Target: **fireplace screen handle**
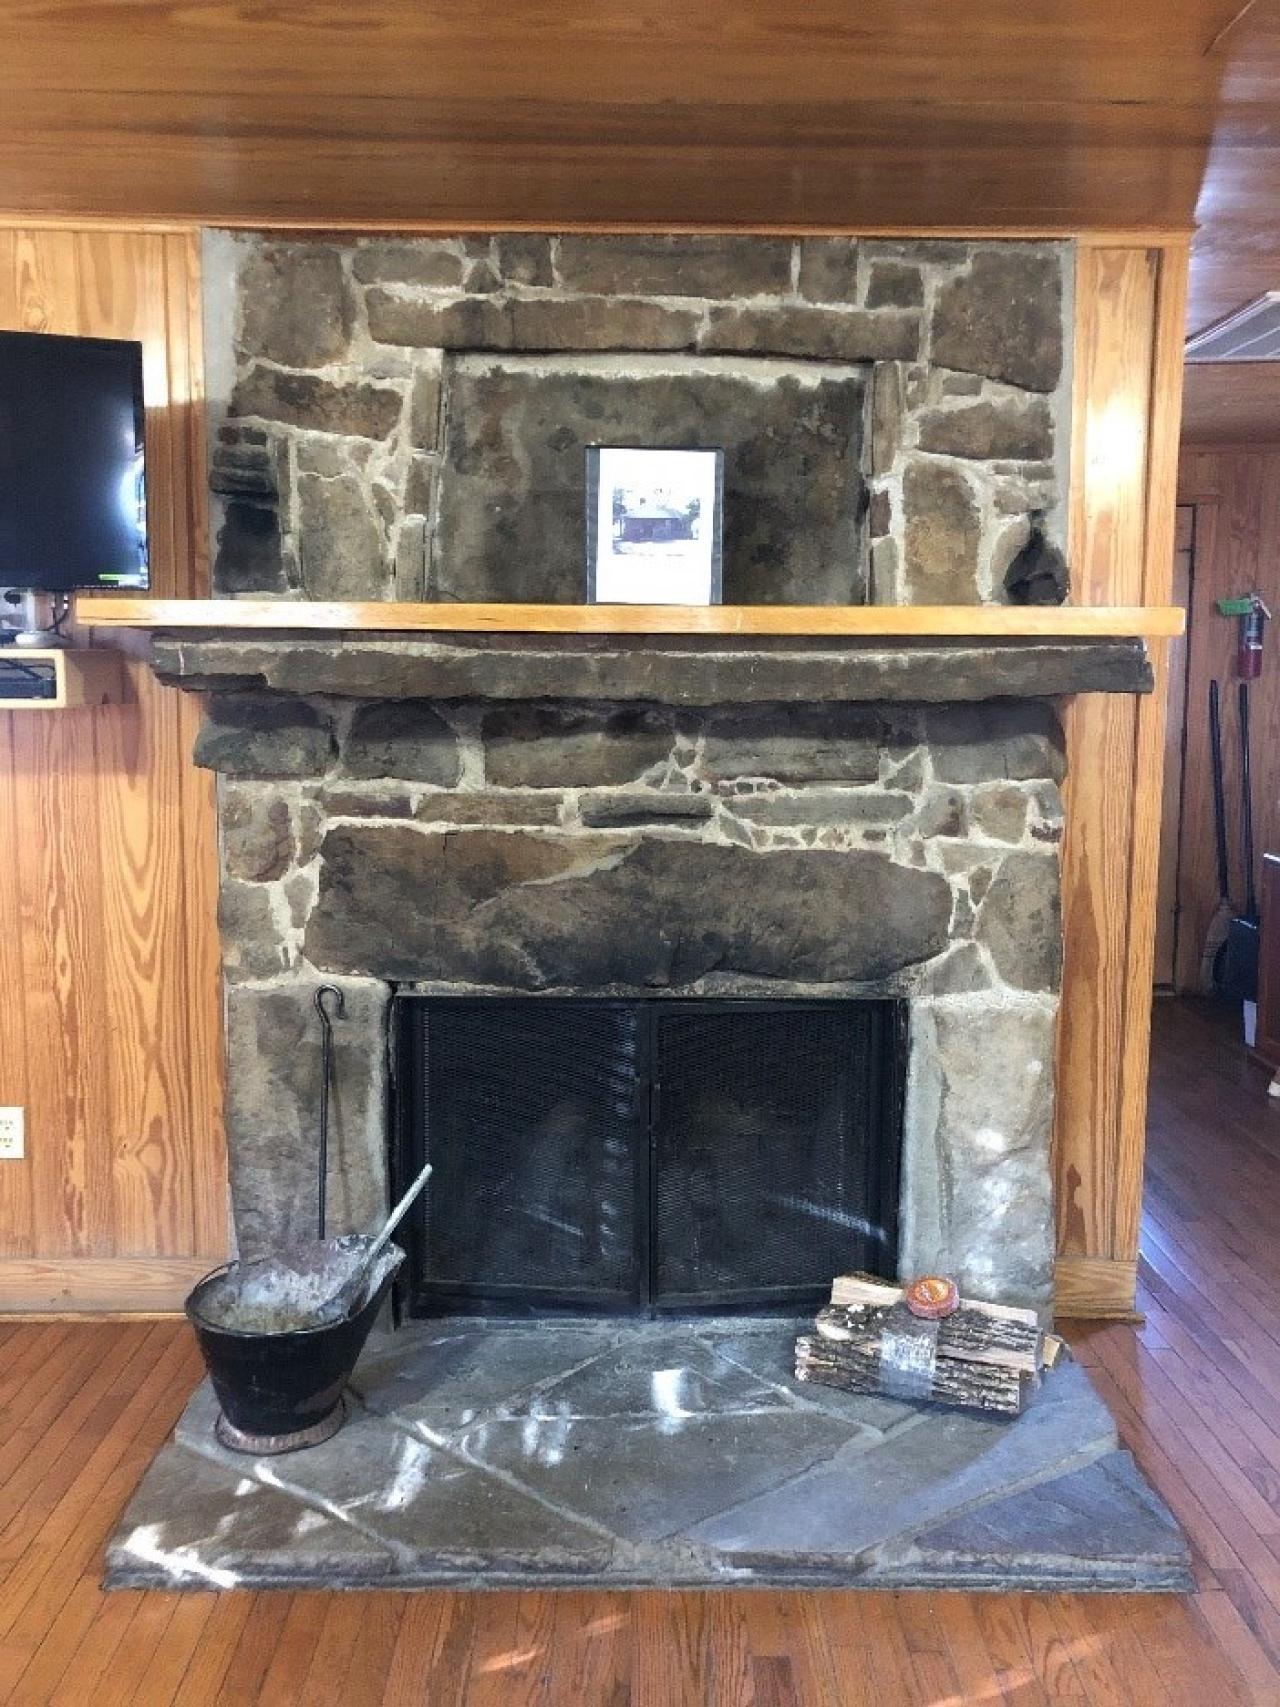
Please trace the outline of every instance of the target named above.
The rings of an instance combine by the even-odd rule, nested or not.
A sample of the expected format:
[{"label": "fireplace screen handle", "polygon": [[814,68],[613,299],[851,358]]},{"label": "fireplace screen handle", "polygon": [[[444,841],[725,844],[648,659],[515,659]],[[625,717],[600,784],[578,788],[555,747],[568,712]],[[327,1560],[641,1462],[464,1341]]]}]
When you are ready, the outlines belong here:
[{"label": "fireplace screen handle", "polygon": [[[324,1240],[326,1233],[329,1114],[329,1106],[333,1069],[333,1018],[342,1018],[345,1004],[343,992],[337,986],[323,985],[316,991],[315,1004],[322,1028],[322,1047],[319,1110],[318,1210],[318,1238]],[[332,1015],[327,1004],[332,1000]]]}]

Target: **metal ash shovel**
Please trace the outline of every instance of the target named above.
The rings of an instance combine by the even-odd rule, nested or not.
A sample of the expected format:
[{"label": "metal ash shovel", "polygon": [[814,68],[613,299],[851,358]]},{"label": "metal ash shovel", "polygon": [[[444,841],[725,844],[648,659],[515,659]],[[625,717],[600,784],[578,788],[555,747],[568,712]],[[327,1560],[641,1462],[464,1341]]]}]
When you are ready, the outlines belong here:
[{"label": "metal ash shovel", "polygon": [[[204,1277],[185,1303],[221,1407],[216,1430],[223,1444],[235,1450],[265,1455],[291,1451],[318,1443],[338,1432],[345,1415],[343,1392],[405,1254],[390,1242],[392,1232],[424,1188],[431,1170],[425,1166],[376,1234],[299,1241],[271,1256],[229,1264]],[[332,1067],[331,1017],[325,998],[334,998],[333,1014],[342,1017],[341,992],[328,985],[317,992],[316,1005],[323,1027],[318,1212],[320,1229],[325,1226],[329,1096]]]}]

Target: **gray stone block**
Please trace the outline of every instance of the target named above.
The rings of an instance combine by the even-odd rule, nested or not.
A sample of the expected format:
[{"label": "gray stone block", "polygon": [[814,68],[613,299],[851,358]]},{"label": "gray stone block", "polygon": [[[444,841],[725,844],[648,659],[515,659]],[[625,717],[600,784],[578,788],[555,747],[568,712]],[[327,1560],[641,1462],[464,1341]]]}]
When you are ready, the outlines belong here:
[{"label": "gray stone block", "polygon": [[213,578],[218,591],[226,595],[245,593],[281,594],[288,591],[288,575],[282,549],[279,515],[275,505],[251,503],[237,499],[224,504],[217,540]]},{"label": "gray stone block", "polygon": [[[313,1001],[320,980],[300,973],[288,985],[264,988],[235,984],[227,992],[227,1131],[232,1203],[240,1255],[249,1256],[269,1251],[281,1242],[314,1237],[316,1222],[321,1033]],[[390,989],[368,980],[334,979],[344,994],[344,1013],[334,1024],[335,1068],[330,1113],[329,1232],[370,1231],[376,1224],[386,1202],[386,1142],[383,1128],[386,1096],[385,1025]]]},{"label": "gray stone block", "polygon": [[687,1529],[684,1537],[697,1545],[712,1547],[735,1563],[758,1569],[785,1558],[816,1568],[854,1560],[870,1568],[884,1550],[892,1554],[909,1538],[956,1513],[1014,1491],[1028,1489],[1083,1467],[1116,1448],[1115,1425],[1079,1367],[1068,1363],[1052,1373],[1016,1423],[959,1412],[922,1412],[918,1426],[900,1431],[870,1452],[859,1442],[778,1487]]},{"label": "gray stone block", "polygon": [[668,758],[674,739],[670,721],[655,709],[591,710],[543,705],[514,705],[486,712],[481,724],[487,783],[497,787],[594,787],[630,783]]},{"label": "gray stone block", "polygon": [[[950,886],[937,874],[903,868],[872,851],[748,853],[741,849],[685,840],[626,842],[604,835],[554,836],[478,830],[442,834],[399,827],[350,825],[333,828],[325,840],[319,900],[307,924],[306,952],[313,965],[398,979],[437,979],[517,988],[639,989],[688,986],[716,972],[813,983],[882,979],[942,952],[951,910]],[[708,893],[723,898],[713,911],[705,906]]]},{"label": "gray stone block", "polygon": [[286,927],[276,908],[272,891],[263,885],[245,882],[224,875],[219,889],[217,914],[222,946],[222,961],[225,978],[230,982],[243,979],[269,979],[291,969],[296,961],[296,953],[287,938]]},{"label": "gray stone block", "polygon": [[467,826],[505,825],[535,827],[557,824],[560,814],[561,794],[550,791],[500,793],[487,789],[447,794],[432,791],[423,795],[413,815],[422,823]]},{"label": "gray stone block", "polygon": [[871,454],[871,473],[882,476],[892,473],[902,448],[907,409],[905,369],[899,362],[876,363],[873,373]]},{"label": "gray stone block", "polygon": [[708,795],[668,793],[647,789],[611,792],[583,796],[579,803],[579,815],[583,824],[589,827],[612,827],[634,825],[672,823],[696,824],[710,818],[714,810],[713,801]]},{"label": "gray stone block", "polygon": [[1054,422],[1048,403],[1042,398],[984,400],[951,409],[924,412],[919,420],[918,445],[923,450],[971,459],[1032,458],[1052,458],[1054,447]]},{"label": "gray stone block", "polygon": [[322,794],[323,812],[328,817],[347,817],[409,819],[415,816],[415,803],[412,792],[395,786],[368,787],[349,786],[344,788],[325,787]]},{"label": "gray stone block", "polygon": [[438,365],[422,366],[415,375],[410,394],[409,429],[410,442],[415,449],[433,451],[438,447],[442,389],[442,374]]},{"label": "gray stone block", "polygon": [[[679,707],[898,703],[991,704],[1028,695],[1037,700],[1084,692],[1149,693],[1154,677],[1141,639],[1021,642],[1001,645],[931,643],[797,646],[725,641],[711,648],[631,637],[625,645],[609,640],[590,643],[464,636],[319,639],[160,637],[153,640],[153,665],[161,678],[200,691],[264,686],[281,693],[336,695],[349,698],[645,703]],[[993,780],[987,774],[955,780]]]},{"label": "gray stone block", "polygon": [[1116,1451],[1079,1470],[959,1515],[915,1537],[908,1556],[896,1563],[884,1558],[874,1573],[887,1584],[896,1575],[916,1584],[928,1573],[935,1583],[999,1589],[1014,1580],[1021,1586],[1049,1592],[1069,1588],[1087,1571],[1093,1588],[1127,1591],[1190,1593],[1195,1587],[1188,1545],[1171,1513],[1146,1483],[1128,1452]]},{"label": "gray stone block", "polygon": [[503,282],[530,286],[551,287],[555,282],[551,258],[551,240],[548,236],[531,233],[508,233],[496,236],[493,241],[498,269]]},{"label": "gray stone block", "polygon": [[977,373],[1034,391],[1049,392],[1056,388],[1062,369],[1062,262],[1059,254],[1010,244],[998,249],[978,250],[968,272],[945,282],[939,289],[932,317],[930,351],[933,362],[944,367]]},{"label": "gray stone block", "polygon": [[560,236],[557,246],[557,266],[561,283],[568,288],[599,294],[725,298],[784,294],[790,289],[791,243],[789,239],[728,235],[644,234]]},{"label": "gray stone block", "polygon": [[210,459],[210,490],[224,496],[260,502],[273,502],[279,494],[276,446],[268,443],[263,432],[238,432],[232,427],[225,438],[220,434],[213,447]]},{"label": "gray stone block", "polygon": [[868,308],[902,307],[906,308],[922,306],[924,300],[923,277],[919,267],[903,261],[889,260],[871,262],[865,303]]},{"label": "gray stone block", "polygon": [[931,1010],[933,1061],[928,1064],[941,1081],[936,1131],[929,1138],[940,1174],[941,1236],[936,1247],[915,1246],[905,1258],[913,1271],[953,1273],[965,1295],[1044,1309],[1052,1296],[1053,1228],[1050,1146],[1053,1105],[1053,1046],[1056,1015],[1053,1004],[995,996],[962,1002],[939,1001]]},{"label": "gray stone block", "polygon": [[927,604],[958,605],[982,602],[978,578],[981,523],[972,486],[960,470],[920,458],[911,458],[904,473],[904,531],[905,573],[914,600]]},{"label": "gray stone block", "polygon": [[391,1549],[336,1515],[302,1507],[292,1494],[245,1476],[245,1462],[230,1466],[171,1445],[153,1462],[134,1494],[106,1551],[106,1587],[224,1590],[250,1585],[285,1587],[375,1584],[385,1579],[395,1563]]},{"label": "gray stone block", "polygon": [[841,303],[852,304],[856,298],[856,278],[858,243],[856,238],[833,237],[825,238],[812,237],[800,239],[798,284],[799,294],[810,302],[829,304]]},{"label": "gray stone block", "polygon": [[451,366],[436,548],[437,596],[448,599],[582,602],[586,588],[585,451],[593,443],[724,449],[724,599],[730,603],[850,603],[861,587],[859,525],[863,496],[860,456],[865,384],[860,374],[801,373],[741,361],[683,372],[586,361],[578,371],[548,370],[538,362],[463,360]]},{"label": "gray stone block", "polygon": [[982,837],[1001,842],[1015,843],[1021,840],[1026,829],[1030,796],[1027,791],[1009,783],[995,783],[974,791],[970,806],[970,814],[976,833]]},{"label": "gray stone block", "polygon": [[[785,1412],[735,1412],[730,1430],[711,1417],[672,1418],[671,1432],[680,1436],[678,1454],[646,1418],[596,1417],[488,1422],[459,1439],[460,1448],[503,1475],[515,1474],[542,1499],[562,1506],[628,1543],[653,1543],[685,1533],[720,1509],[729,1496],[748,1491],[760,1495],[793,1477],[797,1469],[828,1460],[848,1429],[837,1420],[815,1410]],[[607,1452],[608,1475],[583,1474],[582,1465],[600,1465]]]},{"label": "gray stone block", "polygon": [[821,782],[872,783],[879,779],[881,749],[889,738],[885,721],[876,711],[859,706],[792,704],[716,713],[708,722],[700,766],[701,775],[716,781],[755,776],[789,784]]},{"label": "gray stone block", "polygon": [[342,360],[348,352],[353,320],[353,308],[338,249],[310,241],[259,244],[250,250],[241,266],[238,279],[239,346],[249,353],[289,367],[315,368]]},{"label": "gray stone block", "polygon": [[610,1535],[557,1508],[424,1435],[405,1430],[356,1408],[338,1434],[321,1445],[285,1458],[254,1460],[219,1446],[211,1429],[184,1429],[185,1444],[228,1474],[262,1480],[288,1494],[298,1510],[331,1514],[392,1556],[397,1578],[441,1571],[598,1573],[608,1566],[614,1549]]},{"label": "gray stone block", "polygon": [[294,862],[298,851],[288,800],[271,787],[249,783],[226,783],[220,801],[219,820],[224,870],[229,877],[260,883],[273,881],[283,876]]},{"label": "gray stone block", "polygon": [[819,826],[852,828],[868,825],[888,826],[901,821],[912,810],[913,800],[908,794],[870,789],[807,788],[801,791],[771,791],[735,797],[725,802],[726,809],[739,819],[759,825]]},{"label": "gray stone block", "polygon": [[461,775],[461,758],[456,734],[433,707],[417,701],[390,701],[359,706],[341,747],[341,769],[349,776],[363,778],[389,778],[427,783],[446,788],[455,786]]},{"label": "gray stone block", "polygon": [[494,351],[658,351],[691,349],[694,344],[700,317],[695,312],[640,300],[612,297],[565,298],[473,297],[444,301],[395,294],[373,287],[366,297],[371,337],[386,344],[455,350]]},{"label": "gray stone block", "polygon": [[197,734],[193,756],[196,765],[231,776],[262,778],[314,777],[326,771],[335,751],[331,722],[306,701],[258,694],[220,694],[212,699],[205,723]]},{"label": "gray stone block", "polygon": [[1062,931],[1059,864],[1054,851],[1005,854],[980,910],[976,936],[988,948],[1003,980],[1016,988],[1035,991],[1056,990],[1060,981],[1062,957]]},{"label": "gray stone block", "polygon": [[874,311],[793,304],[776,306],[713,306],[699,341],[699,348],[711,352],[774,355],[856,363],[889,360],[912,360],[919,354],[921,319],[917,312],[892,309]]},{"label": "gray stone block", "polygon": [[329,479],[303,474],[298,481],[299,530],[298,541],[302,577],[307,596],[314,599],[373,600],[388,597],[390,570],[385,531],[362,481],[350,474]]},{"label": "gray stone block", "polygon": [[354,248],[352,259],[352,272],[355,279],[364,284],[389,284],[412,285],[431,288],[461,288],[472,263],[457,240],[422,237],[413,239],[363,241]]},{"label": "gray stone block", "polygon": [[613,1349],[629,1330],[614,1320],[593,1322],[541,1320],[527,1324],[452,1321],[417,1323],[365,1351],[353,1383],[366,1408],[377,1415],[393,1417],[411,1429],[447,1436],[474,1423],[481,1414],[508,1416],[527,1413],[542,1391],[565,1379],[566,1373]]},{"label": "gray stone block", "polygon": [[[929,996],[967,995],[981,993],[993,989],[993,979],[976,945],[971,942],[955,942],[944,956],[930,967],[926,973],[923,987]],[[965,896],[959,895],[953,918],[953,932],[966,928],[968,902]]]},{"label": "gray stone block", "polygon": [[1053,708],[1040,702],[1011,700],[928,712],[925,725],[935,774],[942,781],[971,784],[999,780],[1062,780],[1065,770],[1065,753],[1061,727]]},{"label": "gray stone block", "polygon": [[934,784],[930,784],[925,791],[912,826],[918,835],[927,837],[954,838],[967,834],[967,801],[955,788]]},{"label": "gray stone block", "polygon": [[310,374],[294,374],[254,365],[239,379],[232,396],[230,412],[233,417],[257,417],[308,430],[378,440],[386,438],[398,423],[402,408],[401,394],[392,388],[364,382],[339,383]]}]

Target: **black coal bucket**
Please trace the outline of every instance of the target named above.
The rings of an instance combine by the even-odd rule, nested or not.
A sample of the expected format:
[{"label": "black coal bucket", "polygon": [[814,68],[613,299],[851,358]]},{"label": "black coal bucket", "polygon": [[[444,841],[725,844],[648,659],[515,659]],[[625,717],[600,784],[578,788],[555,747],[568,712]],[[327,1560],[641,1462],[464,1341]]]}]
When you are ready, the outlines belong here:
[{"label": "black coal bucket", "polygon": [[189,1295],[185,1305],[221,1408],[219,1436],[226,1446],[263,1453],[287,1451],[318,1443],[337,1431],[343,1420],[343,1395],[379,1310],[395,1278],[399,1261],[390,1261],[359,1311],[341,1320],[283,1332],[248,1331],[216,1325],[201,1314],[202,1299],[235,1265],[226,1265],[205,1277]]}]

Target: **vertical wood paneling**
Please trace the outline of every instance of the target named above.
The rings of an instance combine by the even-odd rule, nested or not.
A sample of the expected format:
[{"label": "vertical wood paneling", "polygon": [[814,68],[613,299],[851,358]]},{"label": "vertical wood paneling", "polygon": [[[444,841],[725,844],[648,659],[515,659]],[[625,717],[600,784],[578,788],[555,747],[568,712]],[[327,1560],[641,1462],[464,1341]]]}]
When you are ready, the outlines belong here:
[{"label": "vertical wood paneling", "polygon": [[[4,1099],[27,1110],[27,1160],[0,1167],[0,1306],[28,1307],[33,1294],[81,1301],[96,1288],[120,1308],[165,1296],[165,1273],[172,1270],[179,1293],[196,1259],[214,1261],[226,1250],[225,1166],[221,1125],[220,1029],[213,880],[214,836],[211,783],[188,762],[198,708],[155,682],[136,643],[127,639],[129,692],[124,704],[73,713],[12,713],[0,719],[0,839],[13,880],[0,887]],[[149,495],[154,587],[178,596],[206,588],[196,236],[114,230],[0,231],[0,326],[141,338],[148,405]],[[40,1259],[38,1283],[21,1259]]]},{"label": "vertical wood paneling", "polygon": [[[1233,899],[1242,904],[1244,892],[1239,825],[1239,755],[1235,661],[1238,621],[1220,616],[1215,601],[1259,589],[1280,620],[1280,447],[1186,447],[1180,462],[1179,499],[1196,505],[1196,537],[1187,703],[1187,751],[1180,849],[1178,988],[1196,989],[1205,932],[1217,902],[1207,704],[1209,682],[1216,678],[1222,683],[1224,758]],[[1262,677],[1250,686],[1256,855],[1280,850],[1280,628],[1272,623],[1267,630]]]},{"label": "vertical wood paneling", "polygon": [[[1063,855],[1065,962],[1059,1042],[1056,1156],[1059,1302],[1081,1314],[1131,1310],[1140,1213],[1161,792],[1165,659],[1154,647],[1158,691],[1142,700],[1095,696],[1075,700],[1068,709],[1067,833]],[[1078,253],[1071,534],[1075,597],[1080,603],[1127,604],[1168,601],[1170,580],[1186,254],[1179,246],[1158,249],[1082,244]]]}]

